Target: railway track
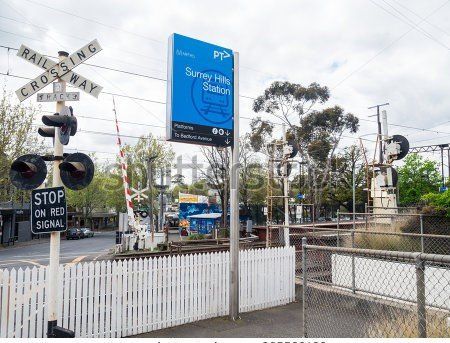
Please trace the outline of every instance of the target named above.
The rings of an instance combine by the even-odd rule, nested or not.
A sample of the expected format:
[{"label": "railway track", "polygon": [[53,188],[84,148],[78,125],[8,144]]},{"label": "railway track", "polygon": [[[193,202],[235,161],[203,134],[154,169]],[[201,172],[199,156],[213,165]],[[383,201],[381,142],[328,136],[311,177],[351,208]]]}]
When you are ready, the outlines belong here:
[{"label": "railway track", "polygon": [[[229,251],[229,244],[212,245],[204,245],[184,246],[179,250],[166,251],[148,252],[140,252],[132,253],[120,254],[113,256],[113,260],[123,260],[140,258],[145,257],[149,258],[169,256],[184,255],[200,253],[214,252]],[[263,241],[261,242],[252,242],[250,243],[246,242],[240,244],[240,249],[252,249],[265,248],[267,243]]]}]

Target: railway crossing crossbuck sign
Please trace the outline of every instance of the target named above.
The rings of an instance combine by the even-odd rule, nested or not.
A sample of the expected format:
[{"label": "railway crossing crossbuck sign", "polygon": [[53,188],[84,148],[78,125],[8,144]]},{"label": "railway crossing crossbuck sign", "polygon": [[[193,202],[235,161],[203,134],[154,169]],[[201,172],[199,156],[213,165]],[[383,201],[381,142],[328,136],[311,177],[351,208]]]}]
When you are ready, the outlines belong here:
[{"label": "railway crossing crossbuck sign", "polygon": [[[45,70],[43,73],[16,91],[17,96],[21,102],[42,89],[57,79],[60,78],[75,87],[97,98],[103,87],[88,79],[72,71],[72,69],[84,62],[88,59],[102,50],[100,45],[96,39],[89,43],[61,61],[56,62],[24,45],[22,45],[16,55]],[[56,99],[53,101],[72,100],[78,100],[73,98],[73,93],[66,93],[69,95],[63,95],[59,94],[52,97],[50,92],[38,97],[38,101],[47,101],[44,99]]]}]

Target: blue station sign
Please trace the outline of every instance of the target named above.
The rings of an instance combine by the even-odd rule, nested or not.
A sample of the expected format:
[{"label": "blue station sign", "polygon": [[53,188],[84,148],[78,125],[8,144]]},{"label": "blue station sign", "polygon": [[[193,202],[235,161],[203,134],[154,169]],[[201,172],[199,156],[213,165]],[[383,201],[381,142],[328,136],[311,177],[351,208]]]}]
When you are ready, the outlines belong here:
[{"label": "blue station sign", "polygon": [[233,51],[229,49],[177,34],[172,34],[169,41],[168,81],[167,100],[167,139],[171,141],[207,145],[225,147],[233,145]]}]

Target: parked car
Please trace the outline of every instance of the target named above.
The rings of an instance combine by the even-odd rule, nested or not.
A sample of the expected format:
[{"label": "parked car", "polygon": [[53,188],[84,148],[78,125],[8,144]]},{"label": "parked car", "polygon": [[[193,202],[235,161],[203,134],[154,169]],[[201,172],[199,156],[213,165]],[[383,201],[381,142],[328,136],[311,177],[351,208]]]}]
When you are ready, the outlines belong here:
[{"label": "parked car", "polygon": [[66,238],[67,240],[72,239],[78,239],[82,238],[82,233],[80,229],[76,228],[72,228],[68,230],[66,234]]},{"label": "parked car", "polygon": [[87,238],[92,237],[94,236],[94,232],[88,228],[81,228],[81,233],[82,237],[80,238]]}]

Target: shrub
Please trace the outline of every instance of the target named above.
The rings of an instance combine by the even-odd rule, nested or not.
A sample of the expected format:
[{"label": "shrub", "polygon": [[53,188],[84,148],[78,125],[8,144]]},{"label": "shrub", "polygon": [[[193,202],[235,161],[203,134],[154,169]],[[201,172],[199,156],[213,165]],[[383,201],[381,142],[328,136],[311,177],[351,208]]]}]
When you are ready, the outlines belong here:
[{"label": "shrub", "polygon": [[420,251],[420,240],[414,238],[398,236],[390,235],[385,235],[373,234],[367,233],[369,234],[355,234],[355,241],[356,247],[360,248],[369,249],[381,250],[400,251]]},{"label": "shrub", "polygon": [[187,239],[190,240],[200,240],[205,239],[205,235],[201,234],[191,234],[193,235],[189,235]]},{"label": "shrub", "polygon": [[221,238],[229,238],[229,229],[225,228],[220,228],[219,230],[218,237]]},{"label": "shrub", "polygon": [[[397,338],[401,337],[408,338],[414,338],[418,337],[418,330],[417,326],[418,321],[417,316],[415,313],[399,311],[395,311],[395,315],[380,315],[375,323],[369,327],[369,337]],[[426,318],[427,337],[432,338],[432,337],[437,338],[450,337],[450,330],[447,326],[447,320],[446,316],[439,315],[435,314],[431,316],[429,311]]]},{"label": "shrub", "polygon": [[429,206],[429,210],[434,210],[434,211],[447,216],[448,217],[450,217],[450,191],[446,191],[438,194],[434,193],[430,193],[426,194],[422,197],[422,200]]}]

